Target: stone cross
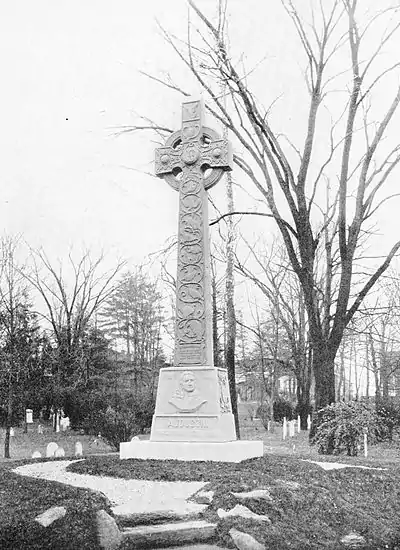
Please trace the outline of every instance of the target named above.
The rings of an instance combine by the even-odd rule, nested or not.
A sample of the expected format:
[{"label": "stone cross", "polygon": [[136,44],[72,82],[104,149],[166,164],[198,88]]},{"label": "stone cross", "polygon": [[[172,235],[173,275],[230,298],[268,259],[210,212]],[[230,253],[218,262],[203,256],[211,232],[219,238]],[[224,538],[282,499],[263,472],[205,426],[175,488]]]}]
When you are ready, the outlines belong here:
[{"label": "stone cross", "polygon": [[202,101],[187,101],[182,104],[182,128],[167,139],[165,146],[156,149],[155,166],[156,175],[166,180],[179,194],[178,256],[175,341],[175,366],[183,367],[194,366],[213,366],[212,317],[209,240],[208,233],[208,203],[207,190],[220,180],[224,171],[232,169],[232,151],[228,141],[220,138],[214,130],[203,126],[203,108]]}]

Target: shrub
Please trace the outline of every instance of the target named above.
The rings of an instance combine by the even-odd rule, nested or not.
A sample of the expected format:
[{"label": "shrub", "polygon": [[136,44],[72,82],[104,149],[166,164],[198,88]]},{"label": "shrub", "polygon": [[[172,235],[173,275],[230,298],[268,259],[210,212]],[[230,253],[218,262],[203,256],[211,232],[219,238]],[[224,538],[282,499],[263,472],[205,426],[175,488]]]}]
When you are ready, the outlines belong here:
[{"label": "shrub", "polygon": [[154,410],[154,400],[151,398],[140,396],[136,398],[131,397],[114,404],[109,404],[106,410],[99,411],[98,415],[94,417],[87,417],[84,421],[82,426],[86,433],[96,434],[100,433],[109,444],[117,448],[119,447],[119,443],[129,441],[135,435],[139,433],[143,433],[145,429],[151,427],[152,418]]},{"label": "shrub", "polygon": [[266,430],[267,428],[268,430],[268,424],[271,420],[271,408],[269,404],[263,404],[258,407],[256,414],[257,417],[260,418]]},{"label": "shrub", "polygon": [[376,404],[376,412],[386,428],[382,434],[378,434],[378,438],[380,441],[387,440],[392,440],[394,431],[400,429],[400,410],[399,406],[394,403],[390,401],[384,401]]},{"label": "shrub", "polygon": [[363,445],[364,430],[368,429],[368,441],[372,444],[377,442],[387,431],[385,424],[376,412],[373,406],[366,403],[352,401],[350,402],[338,402],[321,409],[314,415],[313,424],[313,432],[310,436],[310,443],[317,445],[318,453],[323,454],[339,454],[345,452],[350,456],[356,456],[358,453],[358,447]]},{"label": "shrub", "polygon": [[286,399],[282,397],[278,397],[273,404],[273,419],[277,422],[282,422],[285,416],[289,420],[291,420],[293,416],[293,406],[291,402]]}]

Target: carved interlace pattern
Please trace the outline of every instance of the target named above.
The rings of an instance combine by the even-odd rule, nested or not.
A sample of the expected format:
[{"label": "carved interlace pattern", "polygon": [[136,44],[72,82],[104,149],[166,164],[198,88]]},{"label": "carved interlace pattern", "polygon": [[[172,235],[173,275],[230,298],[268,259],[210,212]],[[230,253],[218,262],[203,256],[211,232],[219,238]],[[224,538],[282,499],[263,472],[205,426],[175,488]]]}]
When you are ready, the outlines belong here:
[{"label": "carved interlace pattern", "polygon": [[221,413],[231,413],[232,411],[229,390],[227,375],[226,371],[222,371],[218,370],[219,394],[219,399],[220,409]]},{"label": "carved interlace pattern", "polygon": [[194,168],[186,171],[183,176],[180,188],[179,238],[178,253],[177,302],[176,351],[177,362],[204,365],[206,361],[205,353],[206,335],[204,273],[204,257],[203,196],[204,192],[202,173]]},{"label": "carved interlace pattern", "polygon": [[[209,289],[205,289],[205,244],[207,219],[205,209],[207,199],[206,190],[217,183],[224,170],[231,169],[232,161],[231,149],[227,141],[219,138],[215,131],[202,126],[202,107],[200,101],[189,101],[182,105],[182,129],[170,136],[165,146],[156,150],[155,166],[157,175],[164,178],[180,194],[177,291],[177,307],[175,361],[175,365],[204,365],[210,362],[211,357],[207,357],[207,345],[212,337],[210,320],[206,318],[206,308],[212,305],[204,303],[210,294]],[[204,178],[202,170],[204,166],[212,168],[211,174]],[[180,181],[176,176],[179,171],[182,175]]]}]

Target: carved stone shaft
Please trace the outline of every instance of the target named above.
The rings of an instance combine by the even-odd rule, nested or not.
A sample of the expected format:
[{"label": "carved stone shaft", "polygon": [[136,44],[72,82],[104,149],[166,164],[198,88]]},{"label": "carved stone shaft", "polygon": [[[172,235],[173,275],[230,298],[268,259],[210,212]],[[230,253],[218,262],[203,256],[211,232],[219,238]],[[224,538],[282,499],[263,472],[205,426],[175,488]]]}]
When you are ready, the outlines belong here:
[{"label": "carved stone shaft", "polygon": [[212,312],[209,239],[208,230],[208,204],[207,189],[219,182],[224,170],[232,169],[232,153],[228,142],[219,138],[216,132],[203,126],[203,110],[201,101],[191,101],[182,104],[182,128],[168,139],[165,147],[156,150],[156,174],[166,180],[179,194],[178,260],[175,341],[175,366],[187,367],[194,366],[213,365],[212,344]]}]

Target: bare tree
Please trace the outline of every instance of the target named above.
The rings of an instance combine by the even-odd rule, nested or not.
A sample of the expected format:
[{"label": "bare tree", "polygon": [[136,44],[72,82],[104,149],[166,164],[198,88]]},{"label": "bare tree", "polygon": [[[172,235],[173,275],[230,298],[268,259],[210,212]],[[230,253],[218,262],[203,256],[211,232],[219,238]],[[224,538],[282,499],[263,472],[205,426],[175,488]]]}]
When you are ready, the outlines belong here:
[{"label": "bare tree", "polygon": [[10,458],[10,430],[25,402],[26,389],[28,377],[28,365],[32,351],[32,337],[37,329],[29,298],[29,294],[26,282],[21,272],[23,268],[18,262],[17,255],[19,243],[19,237],[4,236],[0,241],[0,379],[1,383],[0,396],[6,412],[4,451],[5,458]]},{"label": "bare tree", "polygon": [[[335,400],[335,381],[334,362],[344,331],[370,290],[387,268],[400,246],[400,241],[395,243],[379,265],[372,267],[364,277],[357,277],[354,268],[360,243],[366,234],[372,217],[389,196],[381,194],[400,160],[400,145],[384,139],[400,103],[400,88],[396,80],[388,105],[379,105],[380,109],[371,110],[373,94],[380,86],[392,86],[391,76],[400,66],[398,62],[383,67],[382,54],[400,25],[398,11],[392,3],[379,4],[379,11],[361,14],[357,0],[331,0],[324,2],[310,2],[306,9],[299,9],[293,0],[282,0],[283,7],[293,23],[306,63],[306,84],[309,95],[308,115],[304,123],[304,141],[302,146],[296,145],[296,140],[273,129],[272,107],[265,107],[250,86],[248,75],[253,71],[245,69],[242,58],[235,60],[226,30],[226,1],[218,0],[216,20],[210,17],[191,0],[187,0],[198,20],[194,26],[189,20],[187,41],[180,40],[164,31],[165,38],[207,95],[209,112],[228,129],[238,148],[245,152],[234,156],[236,164],[259,191],[268,211],[259,214],[274,218],[284,242],[291,265],[301,284],[309,323],[316,388],[316,408],[320,408]],[[321,219],[318,215],[318,198],[326,192],[326,181],[333,198],[328,215]],[[332,107],[330,100],[332,93],[337,91],[335,112],[330,125],[317,132],[319,124],[323,126],[324,115]],[[318,250],[328,227],[330,232],[325,257],[317,262]],[[163,82],[167,87],[188,96],[189,92],[170,80]],[[155,128],[166,130],[147,120],[147,124],[127,129]],[[327,288],[321,288],[318,284],[322,270]],[[322,311],[320,304],[325,292],[330,296]],[[376,44],[376,27],[385,29]],[[225,86],[227,100],[221,97],[221,83]],[[317,156],[315,149],[317,138],[319,151],[326,152]],[[375,47],[371,47],[371,37],[375,37]],[[333,260],[337,269],[331,269]]]},{"label": "bare tree", "polygon": [[88,327],[90,322],[103,304],[115,290],[115,277],[124,266],[124,262],[120,261],[108,271],[102,271],[103,255],[93,259],[89,251],[84,253],[77,262],[70,252],[68,266],[60,262],[56,265],[50,261],[43,250],[33,251],[31,256],[33,265],[31,271],[24,274],[26,278],[36,290],[44,305],[44,312],[41,316],[48,322],[56,346],[55,369],[55,391],[58,395],[55,399],[55,408],[59,409],[61,405],[61,395],[64,387],[72,387],[82,382],[87,373],[81,360],[80,348],[84,334]]},{"label": "bare tree", "polygon": [[254,247],[247,243],[249,251],[248,260],[253,259],[256,267],[249,266],[249,262],[243,261],[236,255],[235,266],[238,272],[248,279],[260,290],[267,301],[268,307],[274,320],[274,334],[270,336],[270,341],[276,343],[269,348],[275,366],[273,371],[277,371],[278,351],[282,346],[282,331],[290,351],[292,368],[296,379],[296,391],[297,403],[303,429],[307,429],[307,417],[310,412],[311,364],[309,353],[309,333],[303,294],[298,280],[295,276],[285,255],[285,251],[274,243],[267,254],[258,252]]}]

